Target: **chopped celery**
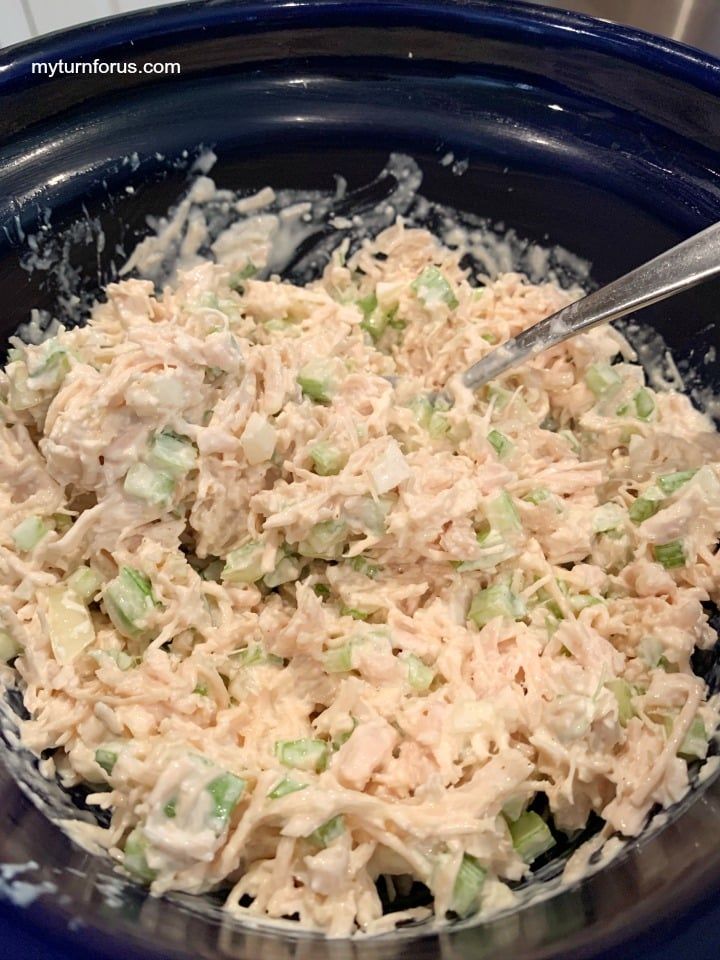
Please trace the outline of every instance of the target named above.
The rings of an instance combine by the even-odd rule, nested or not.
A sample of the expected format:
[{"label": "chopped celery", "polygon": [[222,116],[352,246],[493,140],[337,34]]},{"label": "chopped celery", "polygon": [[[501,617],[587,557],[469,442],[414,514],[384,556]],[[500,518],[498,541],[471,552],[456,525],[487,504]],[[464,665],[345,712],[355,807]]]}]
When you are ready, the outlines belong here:
[{"label": "chopped celery", "polygon": [[206,788],[213,800],[213,810],[212,815],[218,826],[224,826],[243,794],[246,786],[245,780],[231,773],[224,773],[211,781]]},{"label": "chopped celery", "polygon": [[433,670],[422,661],[419,657],[411,653],[407,653],[404,658],[407,665],[408,677],[408,682],[411,688],[418,692],[424,692],[428,690],[434,680],[435,674]]},{"label": "chopped celery", "polygon": [[118,576],[106,586],[103,595],[106,612],[119,632],[127,637],[137,637],[142,631],[142,622],[154,609],[156,604],[149,578],[131,567],[123,567]]},{"label": "chopped celery", "polygon": [[386,330],[390,319],[388,313],[378,307],[377,297],[372,294],[356,302],[363,313],[363,319],[361,322],[360,327],[369,334],[374,341],[378,340]]},{"label": "chopped celery", "polygon": [[521,794],[512,797],[506,801],[502,809],[502,813],[507,820],[514,821],[518,819],[525,811],[528,800],[527,796]]},{"label": "chopped celery", "polygon": [[412,411],[418,424],[422,427],[426,428],[429,426],[431,418],[434,412],[434,408],[429,398],[425,395],[421,395],[412,399],[408,405]]},{"label": "chopped celery", "polygon": [[209,693],[207,685],[204,683],[198,683],[195,687],[192,692],[197,695],[207,697]]},{"label": "chopped celery", "polygon": [[[481,334],[482,339],[489,343],[489,344],[493,345],[499,343],[498,338],[495,334],[488,332],[484,332],[486,333]],[[484,290],[479,292],[484,293]]]},{"label": "chopped celery", "polygon": [[487,570],[496,566],[503,561],[517,555],[518,551],[515,546],[507,542],[501,534],[488,528],[486,535],[478,534],[477,538],[482,548],[482,554],[478,559],[460,562],[456,567],[459,573],[478,570]]},{"label": "chopped celery", "polygon": [[297,558],[285,555],[279,560],[274,570],[263,577],[263,582],[268,588],[273,589],[283,584],[295,581],[299,578],[301,571],[301,566]]},{"label": "chopped celery", "polygon": [[706,729],[702,720],[698,715],[693,720],[688,731],[683,740],[677,752],[678,756],[687,761],[691,761],[697,759],[703,759],[707,756],[708,748],[708,737]]},{"label": "chopped celery", "polygon": [[550,830],[547,825],[537,813],[529,811],[522,814],[517,820],[509,822],[508,825],[514,848],[524,861],[529,864],[555,845],[555,841]]},{"label": "chopped celery", "polygon": [[364,317],[368,317],[378,306],[378,301],[375,293],[371,291],[371,293],[357,300],[356,304],[361,311]]},{"label": "chopped celery", "polygon": [[312,832],[307,838],[313,843],[325,848],[345,831],[344,817],[341,814],[332,818]]},{"label": "chopped celery", "polygon": [[284,766],[302,770],[320,772],[326,768],[328,757],[328,745],[325,741],[307,738],[290,741],[280,740],[275,743],[275,754]]},{"label": "chopped celery", "polygon": [[258,268],[253,264],[251,260],[248,260],[245,266],[233,272],[228,279],[228,283],[231,289],[236,290],[243,291],[244,287],[244,281],[251,278],[257,274]]},{"label": "chopped celery", "polygon": [[8,631],[4,629],[0,629],[0,662],[7,663],[18,655],[21,649]]},{"label": "chopped celery", "polygon": [[170,503],[174,491],[175,481],[171,476],[144,463],[139,462],[132,465],[126,475],[124,483],[124,489],[127,494],[138,499],[142,499],[153,505],[166,505]]},{"label": "chopped celery", "polygon": [[518,620],[525,616],[526,612],[525,605],[521,598],[514,594],[506,584],[496,584],[480,591],[473,599],[468,614],[468,618],[481,628],[497,617],[503,617],[513,620]]},{"label": "chopped celery", "polygon": [[14,528],[12,536],[16,549],[23,552],[28,552],[32,550],[49,531],[51,528],[49,524],[39,516],[29,516]]},{"label": "chopped celery", "polygon": [[594,511],[593,518],[593,529],[595,533],[604,533],[616,530],[624,525],[625,517],[625,511],[617,504],[609,502],[603,504]]},{"label": "chopped celery", "polygon": [[667,569],[671,569],[685,566],[686,562],[683,540],[674,540],[664,544],[657,544],[652,547],[654,559],[660,563]]},{"label": "chopped celery", "polygon": [[427,427],[430,437],[434,439],[440,439],[450,431],[451,427],[449,420],[445,414],[434,410],[431,416]]},{"label": "chopped celery", "polygon": [[328,585],[324,583],[318,583],[313,586],[313,590],[316,595],[321,598],[327,598],[331,595],[331,591]]},{"label": "chopped celery", "polygon": [[440,270],[434,266],[430,266],[423,271],[416,280],[412,282],[411,287],[418,297],[427,307],[431,307],[442,302],[452,309],[458,306],[458,301],[450,284]]},{"label": "chopped celery", "polygon": [[651,416],[655,409],[655,402],[651,393],[646,388],[641,388],[634,396],[633,398],[638,417],[643,420],[648,420]]},{"label": "chopped celery", "polygon": [[569,429],[559,430],[557,435],[565,440],[574,453],[581,453],[581,445],[575,434]]},{"label": "chopped celery", "polygon": [[479,906],[480,896],[486,875],[486,871],[474,857],[464,853],[454,884],[451,905],[451,910],[463,919],[478,910]]},{"label": "chopped celery", "polygon": [[145,882],[150,882],[156,878],[156,872],[149,867],[146,854],[148,845],[147,840],[141,828],[137,826],[127,837],[124,848],[123,864],[126,870]]},{"label": "chopped celery", "polygon": [[662,501],[645,497],[638,497],[631,505],[629,509],[629,516],[632,522],[636,524],[640,524],[654,515],[659,510],[662,505]]},{"label": "chopped celery", "polygon": [[69,664],[87,647],[95,641],[95,631],[91,617],[86,607],[70,587],[63,585],[55,585],[47,588],[47,619],[48,631],[54,655],[57,661],[62,664]]},{"label": "chopped celery", "polygon": [[592,595],[582,594],[573,595],[568,598],[568,601],[572,610],[578,612],[588,607],[600,604],[604,601]]},{"label": "chopped celery", "polygon": [[590,390],[599,398],[615,393],[620,386],[622,381],[617,372],[607,363],[598,362],[589,366],[585,374],[585,381]]},{"label": "chopped celery", "polygon": [[309,452],[314,466],[314,472],[321,476],[330,476],[338,474],[345,464],[347,460],[347,456],[338,448],[325,441],[321,441],[310,448]]},{"label": "chopped celery", "polygon": [[330,365],[326,360],[316,359],[303,366],[298,373],[297,382],[305,396],[312,400],[322,403],[329,403],[334,389],[334,384]]},{"label": "chopped celery", "polygon": [[278,799],[288,795],[302,790],[306,788],[308,784],[298,782],[290,778],[286,777],[277,784],[266,796],[270,799]]},{"label": "chopped celery", "polygon": [[60,346],[56,338],[52,338],[44,343],[36,353],[27,355],[27,367],[30,380],[41,381],[36,385],[44,389],[53,389],[58,387],[70,369],[70,361],[66,350]]},{"label": "chopped celery", "polygon": [[118,759],[118,752],[104,748],[98,748],[95,752],[95,761],[108,775],[112,774],[113,769]]},{"label": "chopped celery", "polygon": [[251,644],[231,655],[233,660],[243,667],[253,666],[261,664],[268,664],[279,665],[284,663],[283,659],[273,654],[267,653],[261,643]]},{"label": "chopped celery", "polygon": [[99,573],[93,569],[84,565],[77,568],[67,579],[67,585],[83,603],[87,603],[91,601],[102,585],[102,579]]},{"label": "chopped celery", "polygon": [[502,458],[508,454],[512,450],[513,446],[512,442],[503,434],[497,430],[493,429],[488,433],[487,438],[498,456]]},{"label": "chopped celery", "polygon": [[511,496],[504,490],[487,504],[486,511],[488,521],[492,529],[504,537],[520,532],[522,528],[520,517]]},{"label": "chopped celery", "polygon": [[670,495],[676,492],[682,486],[694,477],[697,472],[696,468],[663,475],[657,478],[657,483],[664,494]]},{"label": "chopped celery", "polygon": [[326,673],[342,673],[349,672],[353,669],[352,664],[352,643],[349,642],[327,650],[323,657],[323,667]]},{"label": "chopped celery", "polygon": [[221,576],[222,580],[229,583],[252,583],[263,577],[262,562],[264,547],[260,541],[251,540],[228,554]]},{"label": "chopped celery", "polygon": [[197,459],[197,451],[189,439],[180,437],[170,431],[164,431],[154,436],[148,460],[152,467],[167,475],[179,480],[195,467]]},{"label": "chopped celery", "polygon": [[523,500],[536,506],[543,502],[547,501],[551,496],[551,492],[546,488],[542,487],[532,491],[531,491],[522,498]]},{"label": "chopped celery", "polygon": [[362,554],[354,557],[350,560],[350,564],[353,570],[371,579],[377,579],[381,571],[380,566],[374,564],[369,561]]},{"label": "chopped celery", "polygon": [[73,524],[73,518],[67,514],[61,513],[56,513],[52,515],[52,523],[56,531],[61,535],[63,535],[69,531]]},{"label": "chopped celery", "polygon": [[163,808],[163,812],[168,819],[174,819],[177,815],[177,800],[178,799],[174,798],[167,802]]},{"label": "chopped celery", "polygon": [[488,398],[494,401],[494,406],[496,410],[500,410],[504,409],[513,397],[513,392],[492,382],[487,385]]},{"label": "chopped celery", "polygon": [[624,679],[620,678],[608,681],[604,684],[613,694],[617,700],[618,708],[618,718],[621,726],[625,727],[631,718],[635,716],[636,714],[632,701],[634,691],[631,685]]},{"label": "chopped celery", "polygon": [[330,560],[339,558],[343,551],[347,534],[347,525],[341,520],[327,520],[314,525],[311,529],[307,537],[298,544],[298,553],[305,557]]},{"label": "chopped celery", "polygon": [[358,608],[345,605],[343,605],[340,610],[340,616],[349,616],[356,620],[363,621],[367,620],[371,614]]}]

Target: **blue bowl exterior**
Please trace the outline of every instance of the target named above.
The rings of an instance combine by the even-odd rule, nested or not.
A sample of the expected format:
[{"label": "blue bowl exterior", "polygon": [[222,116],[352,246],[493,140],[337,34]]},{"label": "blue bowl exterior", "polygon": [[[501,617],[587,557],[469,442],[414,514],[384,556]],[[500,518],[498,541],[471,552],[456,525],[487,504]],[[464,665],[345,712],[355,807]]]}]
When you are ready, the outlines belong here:
[{"label": "blue bowl exterior", "polygon": [[[96,275],[94,250],[76,253],[97,284],[111,277],[114,243],[129,245],[145,231],[144,212],[162,212],[184,184],[184,169],[154,154],[172,159],[200,142],[216,147],[221,186],[328,186],[335,171],[361,182],[374,174],[392,149],[415,154],[425,170],[425,194],[512,224],[522,236],[561,244],[594,261],[596,280],[609,279],[715,219],[720,211],[720,63],[687,47],[587,18],[511,2],[299,2],[188,4],[97,23],[9,49],[0,58],[0,290],[4,295],[4,333],[10,333],[33,305],[52,307],[57,291],[17,266],[25,235],[39,226],[49,205],[60,228],[86,208],[102,222],[110,239]],[[720,880],[720,848],[711,842],[720,825],[720,788],[713,784],[658,836],[635,843],[622,859],[572,891],[477,929],[357,944],[296,941],[227,928],[180,905],[152,900],[127,883],[119,906],[110,906],[100,890],[111,872],[105,863],[76,850],[14,786],[7,771],[0,770],[9,827],[0,836],[0,861],[41,863],[31,877],[59,885],[58,895],[42,897],[24,911],[0,900],[0,915],[7,924],[3,942],[27,943],[27,955],[41,958],[40,934],[51,957],[281,958],[305,951],[321,960],[404,957],[469,959],[616,956],[717,956],[711,933],[720,913],[715,894]],[[718,342],[713,324],[719,288],[714,284],[647,313],[682,358]],[[182,62],[182,75],[153,83],[142,77],[120,84],[103,76],[49,80],[30,73],[33,60],[123,60],[133,56]],[[449,150],[471,163],[461,178],[437,162]],[[718,378],[714,362],[704,369],[709,384]],[[135,151],[138,165],[120,162]]]}]

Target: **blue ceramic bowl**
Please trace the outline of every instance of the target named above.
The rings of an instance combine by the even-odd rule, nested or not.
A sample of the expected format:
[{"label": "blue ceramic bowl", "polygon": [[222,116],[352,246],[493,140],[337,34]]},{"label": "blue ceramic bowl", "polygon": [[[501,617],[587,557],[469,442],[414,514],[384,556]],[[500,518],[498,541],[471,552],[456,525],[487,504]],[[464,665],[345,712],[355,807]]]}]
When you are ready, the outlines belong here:
[{"label": "blue ceramic bowl", "polygon": [[[65,234],[88,296],[112,276],[119,243],[127,248],[146,231],[145,214],[164,211],[186,183],[183,151],[211,144],[220,158],[214,172],[220,186],[328,188],[339,171],[353,184],[370,180],[394,149],[411,153],[423,167],[425,196],[510,224],[527,239],[559,244],[592,261],[596,281],[608,280],[720,217],[720,63],[668,41],[580,17],[498,0],[397,0],[381,3],[330,0],[188,4],[86,26],[6,51],[0,58],[0,282],[5,337],[37,306],[57,311],[63,292],[54,278],[20,267],[26,237],[47,222],[58,232],[81,216],[88,228]],[[720,875],[720,784],[710,781],[698,789],[660,832],[630,845],[622,857],[575,888],[481,927],[412,939],[411,933],[378,941],[332,942],[282,937],[224,924],[211,897],[193,908],[191,898],[156,901],[114,875],[107,862],[78,850],[15,785],[9,768],[22,759],[8,748],[0,775],[6,821],[0,835],[0,861],[26,865],[16,878],[0,867],[0,942],[29,956],[147,958],[382,960],[407,956],[451,960],[600,956],[715,957]],[[696,359],[718,342],[715,323],[720,286],[703,287],[645,313],[682,360]],[[158,79],[148,74],[43,77],[32,73],[32,61],[173,61],[182,65],[181,75]],[[469,164],[461,178],[438,162],[449,151]],[[716,657],[707,655],[696,665],[716,687]],[[710,386],[718,379],[718,363],[713,359],[702,368]],[[102,226],[107,242],[99,253],[93,239]],[[46,811],[71,803],[50,798]]]}]

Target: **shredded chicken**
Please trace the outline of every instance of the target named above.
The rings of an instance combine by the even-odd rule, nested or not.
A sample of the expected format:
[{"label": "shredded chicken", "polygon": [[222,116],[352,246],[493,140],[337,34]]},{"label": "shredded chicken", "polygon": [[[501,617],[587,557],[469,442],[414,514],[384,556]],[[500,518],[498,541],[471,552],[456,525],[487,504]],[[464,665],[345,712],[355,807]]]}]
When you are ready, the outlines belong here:
[{"label": "shredded chicken", "polygon": [[[684,395],[650,391],[628,343],[610,327],[583,334],[472,395],[451,376],[579,294],[509,273],[492,281],[474,276],[427,232],[398,223],[347,260],[336,254],[320,280],[304,288],[252,277],[252,265],[201,263],[162,292],[140,279],[111,284],[87,323],[34,347],[16,341],[0,381],[0,638],[6,683],[20,682],[29,716],[22,724],[23,742],[36,753],[55,750],[51,766],[63,783],[96,785],[88,801],[113,814],[110,826],[93,834],[118,862],[153,891],[226,889],[228,911],[281,918],[339,937],[429,915],[423,908],[385,916],[377,881],[389,896],[419,880],[431,890],[436,917],[486,912],[513,901],[512,889],[558,838],[584,827],[593,811],[619,834],[636,835],[655,806],[669,807],[688,789],[688,764],[704,759],[718,714],[689,658],[716,643],[702,603],[719,598],[720,437]],[[431,397],[446,384],[455,399],[451,409]]]}]

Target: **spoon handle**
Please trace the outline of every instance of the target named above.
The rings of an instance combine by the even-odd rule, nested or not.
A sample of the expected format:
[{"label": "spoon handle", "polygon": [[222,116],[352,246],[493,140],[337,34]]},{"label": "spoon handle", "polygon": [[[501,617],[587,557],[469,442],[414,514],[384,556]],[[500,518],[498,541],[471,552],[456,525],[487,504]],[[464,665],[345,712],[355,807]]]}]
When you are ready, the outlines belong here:
[{"label": "spoon handle", "polygon": [[599,324],[612,321],[692,287],[720,273],[720,223],[716,223],[611,283],[571,304],[512,338],[472,366],[463,374],[462,381],[467,388],[474,389],[539,353]]}]

